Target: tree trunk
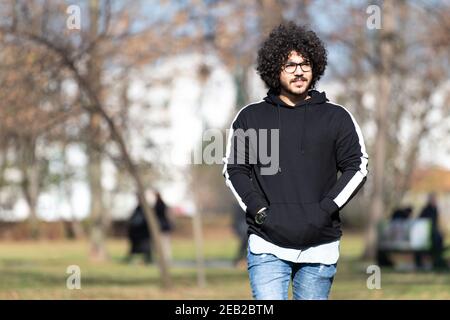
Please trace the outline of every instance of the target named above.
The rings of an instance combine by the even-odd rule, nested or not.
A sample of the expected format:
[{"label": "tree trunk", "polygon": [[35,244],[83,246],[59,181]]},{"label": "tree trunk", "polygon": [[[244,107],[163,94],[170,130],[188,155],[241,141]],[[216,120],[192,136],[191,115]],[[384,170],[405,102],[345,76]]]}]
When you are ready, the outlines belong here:
[{"label": "tree trunk", "polygon": [[376,111],[377,132],[376,136],[374,152],[375,159],[373,170],[374,183],[373,196],[369,212],[369,217],[366,235],[366,245],[364,255],[364,259],[374,260],[376,256],[377,229],[379,222],[383,215],[385,209],[383,193],[384,189],[384,177],[386,153],[387,135],[388,109],[391,92],[391,82],[390,77],[393,71],[392,64],[394,57],[393,53],[394,39],[394,25],[395,21],[394,10],[394,4],[390,1],[383,2],[383,24],[380,33],[380,71],[378,79],[378,105]]},{"label": "tree trunk", "polygon": [[33,147],[33,156],[32,161],[27,169],[29,182],[28,191],[29,196],[27,198],[30,211],[30,215],[31,235],[33,239],[38,239],[40,236],[39,224],[39,220],[37,216],[37,205],[39,193],[39,167],[34,154],[35,151]]},{"label": "tree trunk", "polygon": [[[90,216],[91,222],[90,229],[91,244],[90,255],[93,260],[99,261],[103,261],[107,259],[107,253],[105,245],[106,230],[105,229],[105,218],[106,212],[103,201],[103,189],[101,184],[102,172],[101,166],[102,162],[101,141],[101,117],[97,114],[91,114],[88,132],[87,147],[89,160],[88,167],[88,178],[91,196],[90,207]],[[88,81],[90,86],[97,96],[102,100],[101,72],[102,62],[98,54],[98,50],[95,46],[91,50],[88,62]],[[90,0],[90,22],[89,37],[92,42],[97,36],[100,11],[98,0]]]},{"label": "tree trunk", "polygon": [[39,192],[39,168],[36,157],[36,144],[34,139],[30,137],[24,137],[20,138],[22,146],[21,147],[21,154],[20,165],[22,176],[22,182],[21,184],[23,193],[29,209],[29,216],[28,221],[30,229],[30,235],[32,239],[38,239],[40,236],[39,223],[37,215],[37,203]]},{"label": "tree trunk", "polygon": [[196,252],[197,270],[197,282],[199,287],[205,287],[206,283],[205,264],[203,250],[203,242],[204,244],[203,237],[202,225],[201,210],[199,209],[195,213],[193,217],[193,231],[194,235]]},{"label": "tree trunk", "polygon": [[282,11],[281,6],[279,2],[275,0],[260,0],[258,1],[260,9],[262,33],[263,37],[267,37],[272,29],[283,21]]},{"label": "tree trunk", "polygon": [[67,222],[66,227],[66,237],[70,239],[74,239],[78,240],[85,237],[84,229],[80,222],[76,218],[74,215],[75,210],[72,204],[72,195],[73,197],[72,187],[69,175],[69,171],[67,167],[67,141],[64,141],[62,148],[63,157],[63,188],[65,196],[70,205],[70,217]]},{"label": "tree trunk", "polygon": [[102,158],[98,141],[98,135],[100,128],[100,122],[101,118],[96,114],[91,116],[89,129],[88,150],[89,163],[88,164],[88,178],[91,197],[90,204],[90,218],[91,222],[90,227],[91,244],[90,255],[93,260],[98,261],[103,261],[107,259],[107,253],[105,245],[106,230],[105,229],[104,217],[106,213],[103,201],[103,189],[101,184],[102,172],[101,166]]}]

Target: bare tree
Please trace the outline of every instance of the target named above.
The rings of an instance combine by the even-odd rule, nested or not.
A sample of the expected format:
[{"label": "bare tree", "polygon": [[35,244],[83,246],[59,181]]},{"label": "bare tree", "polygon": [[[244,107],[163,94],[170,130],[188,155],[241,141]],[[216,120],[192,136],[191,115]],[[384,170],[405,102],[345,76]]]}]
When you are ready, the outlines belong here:
[{"label": "bare tree", "polygon": [[[60,76],[58,70],[52,67],[53,56],[46,55],[43,51],[36,48],[22,49],[20,41],[11,41],[1,37],[0,41],[2,48],[2,59],[0,66],[3,70],[0,80],[2,88],[0,95],[0,134],[4,143],[5,156],[2,162],[3,171],[8,166],[17,168],[21,174],[21,181],[20,186],[24,197],[29,208],[29,219],[31,236],[36,239],[39,235],[37,211],[38,197],[45,184],[45,178],[48,161],[39,151],[39,144],[53,139],[52,131],[61,126],[68,119],[74,116],[76,112],[68,112],[54,103],[59,94],[58,81],[54,80]],[[14,151],[15,159],[14,164],[8,164],[6,157],[8,150]],[[6,183],[2,177],[2,184]]]},{"label": "bare tree", "polygon": [[[33,45],[44,49],[50,54],[58,57],[58,63],[76,83],[82,95],[88,102],[81,105],[94,118],[99,117],[107,128],[111,138],[116,144],[128,171],[134,181],[139,199],[146,216],[159,259],[158,263],[163,287],[171,287],[170,273],[161,248],[159,227],[156,217],[145,196],[145,188],[138,168],[131,157],[121,131],[107,111],[107,106],[102,102],[101,94],[91,79],[92,73],[88,72],[86,62],[94,51],[99,49],[103,41],[108,43],[101,48],[112,49],[120,48],[131,35],[129,31],[120,30],[120,34],[111,34],[108,25],[92,40],[80,31],[81,41],[74,41],[73,37],[60,37],[57,30],[52,29],[49,21],[44,19],[41,11],[33,8],[34,18],[33,22],[42,28],[31,28],[21,25],[19,19],[14,19],[8,24],[2,25],[0,30],[5,34],[27,42],[27,45]],[[26,15],[31,10],[26,3],[15,3],[10,9],[14,16],[19,17]],[[118,22],[123,21],[123,16],[127,14],[123,11],[119,13]],[[51,6],[56,11],[51,13],[56,17],[58,16],[58,6]],[[124,23],[123,28],[130,28],[129,24]],[[114,52],[107,49],[107,55]],[[66,9],[62,3],[59,8]],[[46,32],[40,32],[43,28]],[[106,0],[105,5],[110,2]],[[108,16],[104,19],[108,21]]]}]

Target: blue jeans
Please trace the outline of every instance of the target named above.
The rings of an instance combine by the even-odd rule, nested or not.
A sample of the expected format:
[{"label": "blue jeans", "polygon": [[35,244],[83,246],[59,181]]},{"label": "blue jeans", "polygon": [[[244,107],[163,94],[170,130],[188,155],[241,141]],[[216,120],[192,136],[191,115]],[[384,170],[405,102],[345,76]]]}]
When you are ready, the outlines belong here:
[{"label": "blue jeans", "polygon": [[331,265],[327,265],[316,263],[296,263],[280,259],[271,254],[252,254],[248,248],[247,258],[249,275],[253,298],[259,300],[287,300],[290,282],[292,279],[293,295],[294,300],[327,300],[336,270],[336,264]]}]

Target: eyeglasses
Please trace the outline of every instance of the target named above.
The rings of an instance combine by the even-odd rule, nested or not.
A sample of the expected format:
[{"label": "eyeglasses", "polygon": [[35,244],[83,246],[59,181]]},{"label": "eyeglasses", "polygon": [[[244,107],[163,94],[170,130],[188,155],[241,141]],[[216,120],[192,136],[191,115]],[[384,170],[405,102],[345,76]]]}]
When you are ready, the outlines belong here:
[{"label": "eyeglasses", "polygon": [[284,71],[288,73],[295,73],[297,69],[297,66],[301,66],[300,67],[303,72],[310,72],[312,68],[310,64],[308,62],[296,63],[291,62],[284,65]]}]

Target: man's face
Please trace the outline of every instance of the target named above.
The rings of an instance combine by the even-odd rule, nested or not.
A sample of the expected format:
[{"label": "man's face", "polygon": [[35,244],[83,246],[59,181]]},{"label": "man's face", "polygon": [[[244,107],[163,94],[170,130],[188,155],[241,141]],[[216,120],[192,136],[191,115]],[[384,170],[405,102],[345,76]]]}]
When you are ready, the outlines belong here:
[{"label": "man's face", "polygon": [[[286,63],[282,67],[280,75],[280,80],[282,91],[284,90],[287,93],[294,95],[301,95],[308,91],[310,85],[313,77],[312,70],[312,66],[299,54],[295,51],[292,51],[289,56]],[[302,64],[300,65],[294,65],[296,64]]]}]

